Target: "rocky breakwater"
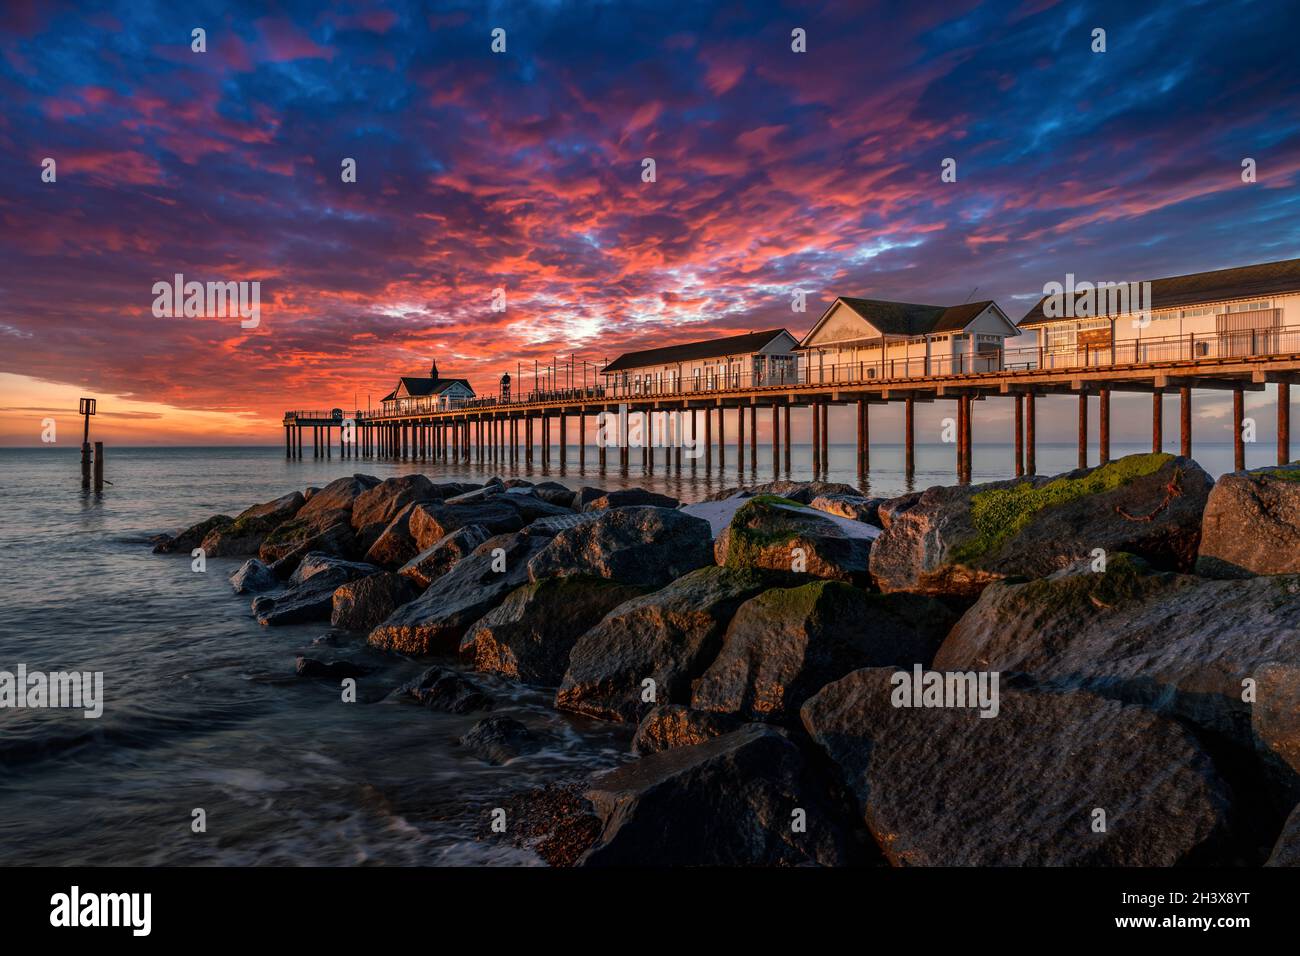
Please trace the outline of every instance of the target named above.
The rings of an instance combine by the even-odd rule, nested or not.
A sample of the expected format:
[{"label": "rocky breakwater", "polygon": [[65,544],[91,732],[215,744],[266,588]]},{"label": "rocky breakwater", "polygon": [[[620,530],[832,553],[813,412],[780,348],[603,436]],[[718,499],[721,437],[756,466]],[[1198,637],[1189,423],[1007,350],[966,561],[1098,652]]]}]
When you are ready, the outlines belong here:
[{"label": "rocky breakwater", "polygon": [[[309,512],[291,496],[263,506],[291,528],[262,530],[263,540],[331,544],[299,555],[265,553],[236,572],[231,584],[251,594],[267,624],[324,617],[377,652],[442,658],[400,695],[459,714],[493,706],[473,670],[551,690],[558,711],[627,727],[627,761],[596,776],[574,775],[509,800],[511,827],[475,835],[531,848],[553,864],[894,865],[1257,865],[1294,860],[1300,756],[1300,577],[1276,550],[1234,546],[1223,529],[1266,523],[1272,542],[1300,533],[1289,507],[1292,476],[1252,472],[1212,481],[1194,461],[1166,455],[1140,455],[1050,478],[935,488],[882,502],[847,486],[791,482],[741,489],[690,506],[646,492],[497,481],[450,489],[413,479],[345,479],[312,494],[329,499]],[[494,713],[462,739],[468,755],[508,767],[539,749],[526,725]],[[240,520],[215,516],[176,537],[184,542]]]}]

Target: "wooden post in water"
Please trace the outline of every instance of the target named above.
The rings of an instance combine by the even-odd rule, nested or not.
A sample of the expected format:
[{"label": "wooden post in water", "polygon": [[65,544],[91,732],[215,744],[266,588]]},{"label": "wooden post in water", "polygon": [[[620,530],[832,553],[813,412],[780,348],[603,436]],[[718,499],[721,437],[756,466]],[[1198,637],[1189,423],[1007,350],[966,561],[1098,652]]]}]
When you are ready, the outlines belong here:
[{"label": "wooden post in water", "polygon": [[786,475],[789,476],[791,469],[791,455],[792,433],[791,421],[792,417],[791,405],[787,402],[784,407],[783,416],[784,431],[783,462]]},{"label": "wooden post in water", "polygon": [[1184,386],[1179,388],[1180,400],[1180,455],[1184,457],[1192,457],[1192,399],[1190,387]]},{"label": "wooden post in water", "polygon": [[1280,466],[1290,463],[1290,394],[1288,382],[1279,382],[1277,386],[1277,462]]},{"label": "wooden post in water", "polygon": [[1101,388],[1099,395],[1099,463],[1105,466],[1110,460],[1110,388]]},{"label": "wooden post in water", "polygon": [[104,444],[101,440],[94,443],[94,491],[97,495],[102,492],[104,483]]},{"label": "wooden post in water", "polygon": [[1014,405],[1014,477],[1023,477],[1024,473],[1024,404],[1022,395],[1017,393],[1013,395]]},{"label": "wooden post in water", "polygon": [[821,419],[818,404],[814,402],[810,406],[812,421],[812,448],[813,476],[814,480],[820,477],[821,469],[821,462],[820,458],[821,450],[820,431]]},{"label": "wooden post in water", "polygon": [[780,473],[780,406],[774,402],[772,406],[772,443],[773,465],[773,475],[774,479],[779,477]]},{"label": "wooden post in water", "polygon": [[712,467],[713,444],[712,439],[712,409],[706,406],[704,409],[704,423],[705,431],[704,435],[705,453],[705,465],[707,473],[711,473]]},{"label": "wooden post in water", "polygon": [[1035,394],[1032,390],[1025,394],[1026,404],[1026,471],[1028,475],[1036,475],[1036,417]]},{"label": "wooden post in water", "polygon": [[1152,453],[1160,453],[1163,448],[1163,391],[1156,388],[1153,392],[1152,407]]},{"label": "wooden post in water", "polygon": [[559,414],[559,469],[561,473],[565,473],[567,454],[567,416],[562,409]]},{"label": "wooden post in water", "polygon": [[967,439],[968,395],[960,394],[957,401],[957,423],[956,461],[955,468],[958,484],[965,484],[965,443]]},{"label": "wooden post in water", "polygon": [[1233,400],[1234,456],[1234,470],[1239,471],[1245,470],[1245,446],[1243,433],[1244,419],[1244,390],[1241,385],[1237,385],[1232,390]]},{"label": "wooden post in water", "polygon": [[585,418],[585,410],[579,411],[578,422],[579,467],[581,470],[585,469],[585,450],[586,446],[585,437],[586,433]]},{"label": "wooden post in water", "polygon": [[1087,468],[1088,406],[1088,398],[1086,390],[1079,393],[1078,414],[1077,463],[1078,468]]},{"label": "wooden post in water", "polygon": [[718,404],[718,461],[719,472],[725,471],[726,463],[725,453],[726,449],[725,424],[725,410],[722,404]]},{"label": "wooden post in water", "polygon": [[758,412],[757,405],[751,402],[750,409],[750,457],[751,471],[757,471]]},{"label": "wooden post in water", "polygon": [[738,473],[743,473],[744,469],[745,441],[745,412],[744,407],[738,404],[737,407],[737,467]]},{"label": "wooden post in water", "polygon": [[84,397],[79,400],[79,412],[83,417],[84,422],[83,433],[83,441],[81,451],[81,469],[82,487],[85,491],[90,488],[90,466],[89,417],[96,414],[97,399]]},{"label": "wooden post in water", "polygon": [[905,474],[909,477],[914,474],[914,398],[909,395],[904,402],[904,420],[905,466]]},{"label": "wooden post in water", "polygon": [[823,475],[829,474],[829,403],[823,403],[821,407],[821,460]]}]

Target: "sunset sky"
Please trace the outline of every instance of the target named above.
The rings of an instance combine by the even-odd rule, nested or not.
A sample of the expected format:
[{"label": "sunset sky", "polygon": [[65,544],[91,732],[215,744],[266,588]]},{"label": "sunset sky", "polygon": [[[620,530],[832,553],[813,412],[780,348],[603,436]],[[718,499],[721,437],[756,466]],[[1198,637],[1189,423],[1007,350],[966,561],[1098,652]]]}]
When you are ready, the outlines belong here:
[{"label": "sunset sky", "polygon": [[[334,4],[123,2],[78,5],[5,0],[0,34],[0,445],[38,445],[44,416],[74,430],[77,395],[99,396],[101,437],[126,443],[279,443],[282,411],[377,402],[401,374],[424,374],[429,362],[490,392],[501,373],[572,352],[596,362],[630,349],[781,325],[802,336],[836,294],[940,304],[992,298],[1019,320],[1050,281],[1143,279],[1300,256],[1300,4],[1164,3],[1156,13],[1132,2],[759,3],[582,2]],[[261,326],[243,331],[237,318],[154,318],[152,285],[177,273],[195,281],[261,280]],[[1117,438],[1145,434],[1148,398],[1140,415],[1117,414]],[[1201,402],[1202,424],[1226,430],[1222,394]],[[941,161],[956,158],[958,182],[940,182]],[[806,30],[808,53],[791,52],[791,29]],[[340,182],[343,158],[356,159],[357,183]],[[1241,182],[1244,157],[1257,160],[1258,182]],[[194,27],[207,30],[207,53],[190,50]],[[1107,53],[1091,52],[1093,28],[1106,29]],[[1068,441],[1074,405],[1061,402],[1058,414]],[[808,312],[791,313],[792,292],[808,292]],[[657,182],[642,183],[643,158],[656,160]],[[506,30],[506,53],[491,52],[493,29]],[[57,161],[57,182],[41,181],[44,158]],[[507,311],[490,310],[496,287],[506,289]],[[986,401],[980,415],[1006,414],[1006,406]]]}]

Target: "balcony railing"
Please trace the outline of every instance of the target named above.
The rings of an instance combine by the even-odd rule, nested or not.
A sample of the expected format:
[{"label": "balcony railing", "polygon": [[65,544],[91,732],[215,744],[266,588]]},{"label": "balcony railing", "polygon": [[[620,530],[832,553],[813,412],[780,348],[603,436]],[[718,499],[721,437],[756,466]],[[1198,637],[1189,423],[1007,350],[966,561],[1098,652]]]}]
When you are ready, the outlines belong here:
[{"label": "balcony railing", "polygon": [[[803,361],[792,374],[739,372],[634,382],[615,377],[608,385],[569,389],[525,391],[505,399],[493,396],[445,403],[433,397],[404,399],[373,412],[356,414],[361,420],[452,411],[505,409],[528,404],[676,397],[821,384],[842,385],[1026,371],[1066,370],[1190,362],[1208,362],[1234,358],[1286,355],[1300,355],[1300,326],[1209,332],[1118,341],[1110,345],[1063,349],[1041,345],[972,354],[919,356],[827,364],[816,357]],[[331,418],[335,412],[301,412],[286,412],[286,418]]]}]

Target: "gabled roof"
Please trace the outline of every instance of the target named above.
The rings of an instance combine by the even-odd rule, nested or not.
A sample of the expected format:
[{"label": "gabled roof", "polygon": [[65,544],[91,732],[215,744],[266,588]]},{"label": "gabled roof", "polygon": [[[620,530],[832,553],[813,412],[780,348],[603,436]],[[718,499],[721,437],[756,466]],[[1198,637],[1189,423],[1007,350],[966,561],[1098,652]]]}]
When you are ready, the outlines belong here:
[{"label": "gabled roof", "polygon": [[[1290,292],[1300,291],[1300,258],[1151,280],[1151,309],[1156,310],[1176,308]],[[1072,320],[1067,316],[1056,318],[1046,316],[1042,309],[1049,297],[1045,296],[1018,322],[1020,326]]]},{"label": "gabled roof", "polygon": [[784,328],[688,343],[622,354],[603,369],[604,373],[696,360],[746,354],[756,352],[766,347],[783,334],[790,335]]},{"label": "gabled roof", "polygon": [[912,337],[943,333],[960,332],[991,306],[1014,334],[1015,327],[992,299],[948,307],[839,296],[827,309],[801,342],[800,348],[808,348],[808,343],[838,305],[842,303],[885,336]]},{"label": "gabled roof", "polygon": [[467,379],[460,379],[416,377],[403,376],[399,380],[398,388],[380,401],[392,401],[398,392],[404,385],[409,396],[418,397],[440,394],[457,383],[461,384],[472,393],[472,388]]}]

